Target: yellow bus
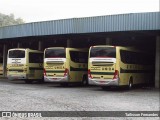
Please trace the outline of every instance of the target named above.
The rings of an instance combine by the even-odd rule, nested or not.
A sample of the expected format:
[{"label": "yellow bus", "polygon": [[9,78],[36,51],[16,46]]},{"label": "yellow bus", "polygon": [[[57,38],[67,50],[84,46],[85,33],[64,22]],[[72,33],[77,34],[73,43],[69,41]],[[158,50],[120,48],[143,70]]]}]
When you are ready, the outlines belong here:
[{"label": "yellow bus", "polygon": [[32,83],[32,81],[37,80],[40,82],[43,81],[43,52],[36,50],[32,50],[28,48],[17,48],[13,49],[9,49],[8,51],[7,62],[7,75],[8,79],[13,80],[18,80],[16,79],[25,80],[26,83]]},{"label": "yellow bus", "polygon": [[0,76],[4,75],[3,74],[3,58],[4,57],[0,56]]},{"label": "yellow bus", "polygon": [[49,82],[55,82],[59,83],[64,86],[65,85],[66,85],[69,83],[81,82],[82,83],[85,85],[89,84],[88,83],[87,77],[88,65],[88,49],[69,48],[59,47],[49,47],[51,48],[46,48],[44,51],[44,81]]},{"label": "yellow bus", "polygon": [[126,86],[130,89],[136,84],[143,84],[148,83],[151,78],[151,68],[152,68],[150,64],[152,57],[149,57],[149,53],[148,55],[143,52],[137,50],[133,48],[122,47],[118,46],[114,46],[96,45],[98,46],[94,46],[90,47],[89,52],[88,71],[88,76],[89,84],[101,86],[102,88],[106,88],[112,86]]}]

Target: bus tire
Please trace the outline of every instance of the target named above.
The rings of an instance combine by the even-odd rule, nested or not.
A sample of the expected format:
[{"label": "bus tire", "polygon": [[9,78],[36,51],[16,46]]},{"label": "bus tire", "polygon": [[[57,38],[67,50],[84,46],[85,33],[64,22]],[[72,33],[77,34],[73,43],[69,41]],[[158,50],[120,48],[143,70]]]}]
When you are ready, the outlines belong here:
[{"label": "bus tire", "polygon": [[25,80],[26,85],[27,84],[30,84],[34,81],[30,80],[26,79],[28,80]]},{"label": "bus tire", "polygon": [[134,89],[133,88],[133,78],[131,77],[128,84],[128,90]]},{"label": "bus tire", "polygon": [[88,84],[88,80],[87,75],[84,75],[82,81],[82,85],[87,86]]}]

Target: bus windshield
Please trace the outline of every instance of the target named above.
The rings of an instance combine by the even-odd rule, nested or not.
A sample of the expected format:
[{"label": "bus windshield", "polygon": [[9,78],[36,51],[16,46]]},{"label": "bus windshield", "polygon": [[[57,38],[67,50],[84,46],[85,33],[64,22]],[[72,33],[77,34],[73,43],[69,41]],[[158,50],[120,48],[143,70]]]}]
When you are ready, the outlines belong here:
[{"label": "bus windshield", "polygon": [[0,63],[3,63],[3,57],[0,57]]},{"label": "bus windshield", "polygon": [[116,58],[116,48],[114,47],[92,47],[90,53],[90,57],[105,57]]},{"label": "bus windshield", "polygon": [[11,50],[13,51],[9,51],[9,58],[25,58],[25,51],[23,50]]},{"label": "bus windshield", "polygon": [[66,58],[65,51],[65,49],[63,48],[59,49],[46,49],[45,54],[45,58]]}]

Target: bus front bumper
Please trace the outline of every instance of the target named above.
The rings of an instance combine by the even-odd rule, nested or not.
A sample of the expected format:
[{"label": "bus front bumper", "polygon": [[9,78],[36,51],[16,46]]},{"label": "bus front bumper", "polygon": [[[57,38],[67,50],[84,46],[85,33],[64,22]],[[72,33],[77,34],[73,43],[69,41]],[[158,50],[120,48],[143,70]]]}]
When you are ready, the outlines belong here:
[{"label": "bus front bumper", "polygon": [[90,79],[89,77],[88,81],[89,79],[89,84],[92,85],[105,86],[119,86],[119,79],[113,79],[115,80],[111,79],[99,79],[101,80],[94,79]]},{"label": "bus front bumper", "polygon": [[68,77],[67,76],[65,77],[50,77],[44,76],[44,81],[47,82],[68,82]]}]

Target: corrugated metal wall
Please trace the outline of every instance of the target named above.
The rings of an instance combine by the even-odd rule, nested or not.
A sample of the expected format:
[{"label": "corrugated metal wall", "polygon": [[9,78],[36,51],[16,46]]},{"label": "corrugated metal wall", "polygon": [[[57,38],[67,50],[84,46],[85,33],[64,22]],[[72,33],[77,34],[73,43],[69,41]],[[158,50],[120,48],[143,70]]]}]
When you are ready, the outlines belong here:
[{"label": "corrugated metal wall", "polygon": [[30,23],[5,27],[0,28],[0,39],[9,38],[21,37],[30,36],[50,35],[66,34],[75,33],[86,33],[105,32],[125,31],[144,30],[160,30],[160,12],[153,12],[149,13],[133,13],[129,14],[113,15],[103,16],[93,17],[79,18],[67,19],[50,21],[40,22]]}]

